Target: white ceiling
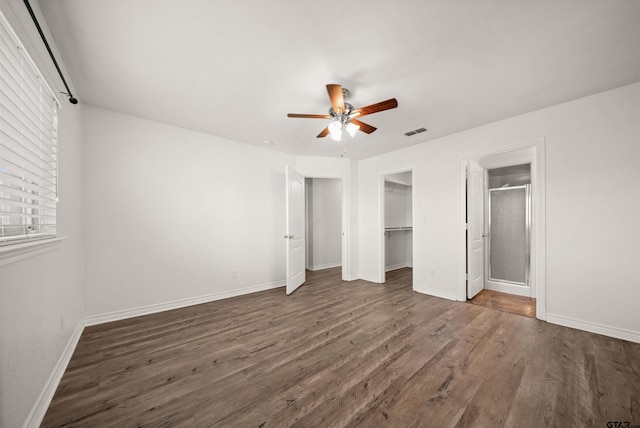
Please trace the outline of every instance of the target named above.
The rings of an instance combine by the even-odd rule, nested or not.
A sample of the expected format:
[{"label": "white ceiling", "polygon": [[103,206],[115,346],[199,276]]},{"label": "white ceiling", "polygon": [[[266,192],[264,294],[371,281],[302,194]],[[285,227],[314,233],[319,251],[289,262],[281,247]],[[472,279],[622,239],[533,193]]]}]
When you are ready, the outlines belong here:
[{"label": "white ceiling", "polygon": [[[80,99],[89,104],[187,128],[261,147],[264,139],[273,141],[272,149],[302,155],[339,156],[343,147],[328,138],[314,138],[327,124],[325,120],[286,118],[287,113],[326,114],[330,105],[325,85],[334,82],[352,91],[348,101],[357,108],[395,97],[400,107],[361,119],[379,129],[371,135],[360,133],[348,142],[348,157],[360,159],[405,147],[469,128],[639,81],[640,77],[640,0],[411,0],[398,1],[355,0],[345,1],[275,0],[40,0],[39,4],[59,48]],[[404,132],[423,126],[427,132],[406,138]]]}]

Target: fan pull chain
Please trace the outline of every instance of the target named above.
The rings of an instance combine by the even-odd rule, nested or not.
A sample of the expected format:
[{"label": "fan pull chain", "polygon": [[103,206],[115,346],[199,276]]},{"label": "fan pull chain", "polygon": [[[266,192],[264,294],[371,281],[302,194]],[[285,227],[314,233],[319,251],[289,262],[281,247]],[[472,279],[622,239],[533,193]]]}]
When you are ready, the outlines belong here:
[{"label": "fan pull chain", "polygon": [[341,153],[341,158],[343,158],[347,156],[347,142],[345,137],[344,140],[344,149],[342,155]]}]

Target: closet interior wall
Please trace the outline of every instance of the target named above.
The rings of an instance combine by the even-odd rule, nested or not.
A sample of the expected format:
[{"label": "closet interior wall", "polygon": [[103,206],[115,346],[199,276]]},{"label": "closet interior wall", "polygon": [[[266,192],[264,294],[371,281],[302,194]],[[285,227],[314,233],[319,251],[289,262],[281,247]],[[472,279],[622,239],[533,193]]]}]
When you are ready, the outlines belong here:
[{"label": "closet interior wall", "polygon": [[342,266],[342,180],[331,178],[305,178],[306,192],[305,196],[306,202],[306,269],[311,270],[318,270]]}]

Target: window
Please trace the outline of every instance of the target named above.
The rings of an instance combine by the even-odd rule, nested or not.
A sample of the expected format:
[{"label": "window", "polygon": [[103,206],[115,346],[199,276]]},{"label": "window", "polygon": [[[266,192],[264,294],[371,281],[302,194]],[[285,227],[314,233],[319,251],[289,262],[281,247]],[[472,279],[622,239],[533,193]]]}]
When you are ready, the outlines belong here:
[{"label": "window", "polygon": [[0,246],[56,236],[57,177],[57,101],[31,59],[4,17],[0,13]]}]

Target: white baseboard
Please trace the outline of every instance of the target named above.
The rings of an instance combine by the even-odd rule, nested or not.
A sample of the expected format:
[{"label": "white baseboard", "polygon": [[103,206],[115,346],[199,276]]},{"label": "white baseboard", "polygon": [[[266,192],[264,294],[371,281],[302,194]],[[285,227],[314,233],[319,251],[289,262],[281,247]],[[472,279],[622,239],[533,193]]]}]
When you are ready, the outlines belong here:
[{"label": "white baseboard", "polygon": [[414,284],[413,290],[420,293],[430,295],[436,297],[443,298],[449,300],[454,300],[454,301],[458,300],[456,294],[448,292],[427,287],[422,287]]},{"label": "white baseboard", "polygon": [[411,266],[406,263],[401,263],[393,265],[392,265],[385,267],[385,272],[387,272],[403,268],[409,267]]},{"label": "white baseboard", "polygon": [[531,291],[530,287],[498,282],[487,280],[485,288],[489,290],[511,294],[526,297],[531,297]]},{"label": "white baseboard", "polygon": [[351,274],[353,275],[348,275],[345,280],[348,281],[352,281],[360,279],[359,275],[355,274]]},{"label": "white baseboard", "polygon": [[594,333],[629,341],[637,343],[640,343],[640,332],[628,330],[596,323],[590,322],[569,317],[546,313],[546,320],[547,322]]},{"label": "white baseboard", "polygon": [[318,265],[315,265],[308,267],[309,270],[314,271],[325,269],[338,267],[342,266],[342,262],[333,262],[335,263],[330,263]]},{"label": "white baseboard", "polygon": [[380,283],[380,280],[376,277],[366,275],[362,275],[358,278],[369,282],[377,283]]},{"label": "white baseboard", "polygon": [[80,320],[73,332],[64,350],[40,394],[23,425],[23,428],[40,427],[40,426],[53,397],[80,338],[84,328],[84,322]]},{"label": "white baseboard", "polygon": [[84,320],[85,326],[90,326],[115,321],[146,315],[179,308],[185,307],[238,296],[285,286],[285,281],[276,281],[278,282],[269,283],[223,292],[169,302],[150,305],[146,306],[85,317]]}]

